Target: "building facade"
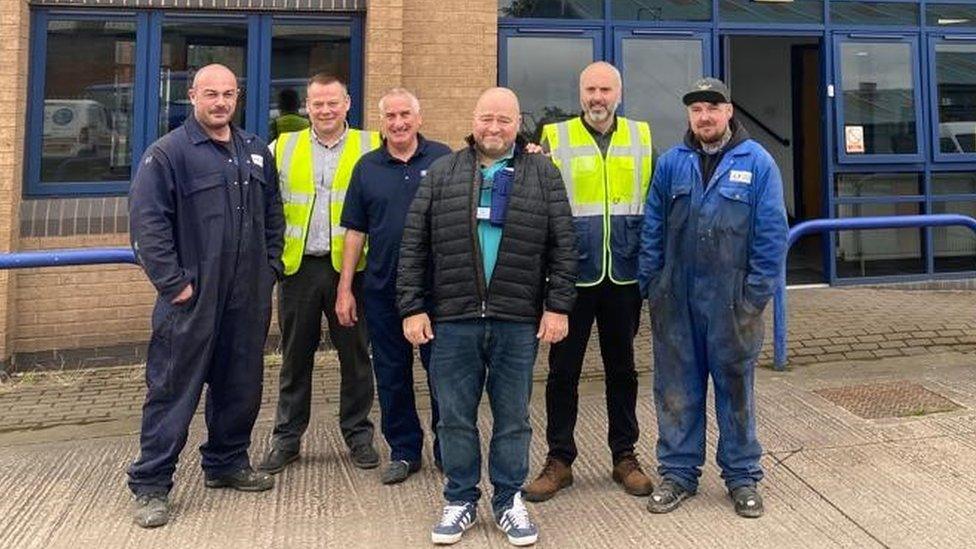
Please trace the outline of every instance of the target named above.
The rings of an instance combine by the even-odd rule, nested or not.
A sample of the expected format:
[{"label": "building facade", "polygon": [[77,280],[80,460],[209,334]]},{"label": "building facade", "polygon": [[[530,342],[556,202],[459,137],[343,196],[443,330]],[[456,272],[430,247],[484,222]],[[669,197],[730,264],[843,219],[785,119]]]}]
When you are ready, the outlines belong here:
[{"label": "building facade", "polygon": [[[459,146],[470,127],[470,111],[480,91],[496,83],[513,87],[521,96],[525,135],[536,138],[542,125],[578,113],[577,78],[580,69],[593,60],[611,61],[624,76],[622,114],[651,122],[656,152],[662,152],[681,139],[686,126],[680,95],[700,75],[717,75],[730,83],[738,118],[780,163],[791,223],[813,218],[976,212],[976,1],[711,0],[236,0],[0,0],[0,252],[128,244],[126,192],[134,163],[153,140],[180,123],[190,113],[185,91],[194,69],[211,62],[225,63],[241,76],[242,95],[237,122],[263,136],[294,94],[301,96],[308,73],[325,70],[347,79],[353,100],[352,124],[377,128],[376,102],[385,88],[405,85],[421,97],[426,135]],[[8,369],[131,362],[142,358],[154,292],[140,271],[132,265],[0,271],[0,357]],[[971,277],[976,273],[976,239],[964,229],[942,228],[845,232],[802,240],[790,256],[790,281],[844,283]]]}]

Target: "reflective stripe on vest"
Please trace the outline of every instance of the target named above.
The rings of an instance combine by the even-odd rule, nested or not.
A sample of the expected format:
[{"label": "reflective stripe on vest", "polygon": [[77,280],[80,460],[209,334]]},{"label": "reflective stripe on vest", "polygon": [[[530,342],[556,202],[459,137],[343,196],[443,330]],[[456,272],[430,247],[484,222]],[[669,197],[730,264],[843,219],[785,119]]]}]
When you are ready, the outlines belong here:
[{"label": "reflective stripe on vest", "polygon": [[[300,131],[287,133],[280,136],[275,145],[275,156],[286,223],[284,249],[282,256],[285,275],[295,274],[300,266],[316,196],[315,188],[311,128]],[[379,133],[349,129],[343,147],[333,179],[329,198],[329,213],[331,230],[330,253],[332,264],[337,272],[341,271],[344,230],[340,225],[341,214],[344,200],[354,166],[361,156],[379,146],[380,138]],[[366,264],[364,253],[356,270],[362,270]]]},{"label": "reflective stripe on vest", "polygon": [[652,150],[650,129],[647,123],[634,121],[618,116],[616,129],[613,134],[605,157],[579,116],[561,123],[548,125],[542,131],[551,151],[552,159],[561,172],[573,213],[575,218],[600,218],[591,220],[603,237],[590,242],[602,242],[602,250],[587,250],[588,257],[600,258],[599,274],[594,281],[581,273],[580,286],[597,285],[608,275],[614,283],[633,283],[634,279],[617,280],[613,273],[614,250],[611,246],[611,216],[642,216],[647,191],[650,183]]}]

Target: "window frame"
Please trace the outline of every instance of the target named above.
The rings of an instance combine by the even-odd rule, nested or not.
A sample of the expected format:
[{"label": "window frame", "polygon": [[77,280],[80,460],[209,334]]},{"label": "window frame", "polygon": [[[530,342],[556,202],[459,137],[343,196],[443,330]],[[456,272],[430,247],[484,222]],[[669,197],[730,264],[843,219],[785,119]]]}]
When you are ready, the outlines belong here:
[{"label": "window frame", "polygon": [[970,33],[959,34],[941,32],[943,33],[932,33],[927,36],[928,72],[930,127],[931,156],[934,163],[951,165],[955,164],[976,162],[976,151],[968,153],[942,153],[940,144],[939,127],[940,122],[939,113],[939,104],[937,70],[936,47],[942,44],[964,44],[976,47],[976,34]]},{"label": "window frame", "polygon": [[[159,94],[163,23],[175,21],[214,22],[239,21],[246,25],[247,37],[245,61],[250,84],[243,103],[237,107],[244,110],[244,130],[262,136],[266,136],[268,121],[261,114],[268,110],[270,102],[270,58],[273,25],[282,23],[348,25],[350,33],[350,72],[348,86],[353,105],[349,113],[349,124],[358,128],[363,121],[364,59],[364,18],[362,13],[294,15],[271,12],[221,13],[167,9],[145,10],[107,9],[55,9],[39,7],[30,11],[29,65],[25,135],[24,139],[22,196],[26,199],[123,196],[127,194],[140,159],[148,147],[158,139]],[[132,116],[130,140],[132,160],[128,180],[115,181],[41,182],[41,173],[45,86],[48,46],[47,24],[53,20],[123,21],[135,22],[135,73],[132,88]]]}]

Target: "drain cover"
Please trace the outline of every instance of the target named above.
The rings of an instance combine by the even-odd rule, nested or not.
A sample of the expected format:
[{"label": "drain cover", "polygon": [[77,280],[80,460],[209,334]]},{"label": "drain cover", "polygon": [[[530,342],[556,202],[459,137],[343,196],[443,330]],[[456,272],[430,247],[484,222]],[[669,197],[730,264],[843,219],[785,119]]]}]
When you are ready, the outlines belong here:
[{"label": "drain cover", "polygon": [[918,384],[905,382],[891,382],[887,383],[848,386],[820,389],[813,392],[863,418],[872,419],[919,416],[959,409],[960,405]]}]

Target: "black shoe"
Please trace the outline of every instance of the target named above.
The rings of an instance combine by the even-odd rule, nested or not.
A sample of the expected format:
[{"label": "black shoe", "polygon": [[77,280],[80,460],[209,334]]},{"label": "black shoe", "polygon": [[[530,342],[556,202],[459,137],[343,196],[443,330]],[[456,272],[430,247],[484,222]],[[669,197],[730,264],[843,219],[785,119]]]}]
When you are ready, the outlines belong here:
[{"label": "black shoe", "polygon": [[764,512],[763,501],[755,485],[739,486],[730,492],[730,496],[733,501],[735,512],[740,516],[747,518],[758,518],[762,516]]},{"label": "black shoe", "polygon": [[350,451],[350,455],[354,466],[361,469],[370,469],[378,467],[380,460],[379,456],[372,444],[361,444],[353,447]]},{"label": "black shoe", "polygon": [[652,492],[648,502],[647,509],[652,513],[661,514],[670,512],[679,507],[684,500],[695,495],[671,479],[665,479]]},{"label": "black shoe", "polygon": [[399,483],[407,479],[410,475],[419,471],[421,465],[419,461],[411,462],[400,460],[392,461],[382,475],[381,480],[382,484],[394,484]]},{"label": "black shoe", "polygon": [[215,478],[205,480],[205,486],[209,488],[231,488],[239,491],[250,492],[257,492],[269,490],[274,486],[274,478],[267,473],[255,471],[248,467],[229,474]]},{"label": "black shoe", "polygon": [[141,527],[146,528],[154,528],[167,524],[170,516],[170,511],[168,502],[168,498],[166,494],[146,494],[135,496],[132,512],[134,522]]},{"label": "black shoe", "polygon": [[257,466],[257,470],[271,474],[275,474],[281,472],[288,464],[297,460],[299,456],[299,452],[295,451],[293,452],[273,447],[271,447],[260,464]]}]

